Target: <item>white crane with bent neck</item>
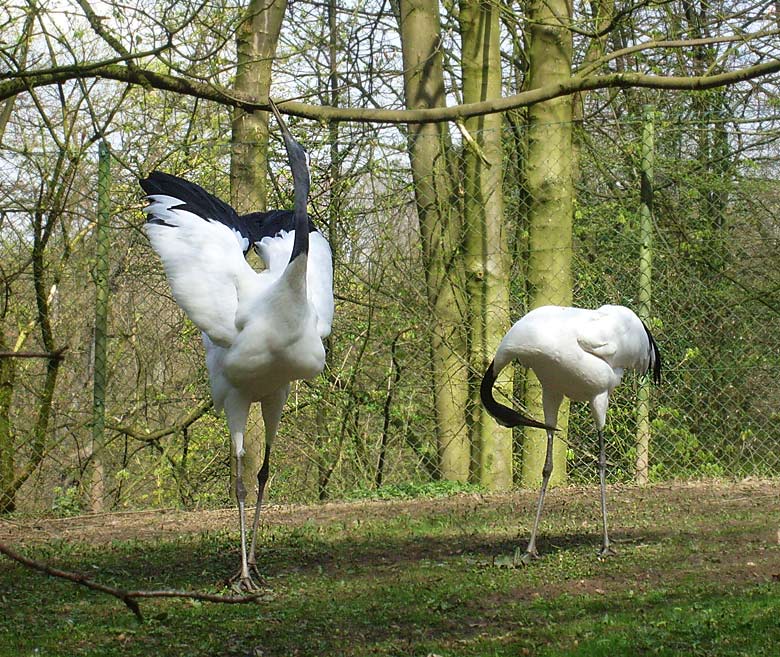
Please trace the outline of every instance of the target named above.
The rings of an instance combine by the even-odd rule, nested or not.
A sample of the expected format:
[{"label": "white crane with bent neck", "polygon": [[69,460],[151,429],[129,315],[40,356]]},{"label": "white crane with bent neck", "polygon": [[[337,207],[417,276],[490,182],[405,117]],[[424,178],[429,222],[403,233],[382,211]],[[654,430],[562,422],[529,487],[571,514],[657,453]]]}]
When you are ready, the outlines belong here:
[{"label": "white crane with bent neck", "polygon": [[[481,384],[481,399],[487,411],[501,424],[508,427],[523,425],[545,428],[547,433],[546,457],[542,472],[542,481],[533,528],[527,548],[519,561],[525,564],[538,557],[536,536],[547,487],[553,467],[553,441],[558,412],[564,396],[574,401],[588,402],[598,432],[601,505],[603,526],[602,557],[612,553],[607,527],[606,492],[606,462],[604,432],[609,396],[621,381],[625,370],[635,370],[644,373],[651,371],[656,385],[661,381],[661,353],[650,331],[634,312],[623,306],[605,305],[594,310],[569,307],[545,306],[532,310],[515,323],[503,338]],[[493,385],[499,374],[513,360],[534,371],[542,387],[544,424],[539,423],[496,401],[493,395]]]}]

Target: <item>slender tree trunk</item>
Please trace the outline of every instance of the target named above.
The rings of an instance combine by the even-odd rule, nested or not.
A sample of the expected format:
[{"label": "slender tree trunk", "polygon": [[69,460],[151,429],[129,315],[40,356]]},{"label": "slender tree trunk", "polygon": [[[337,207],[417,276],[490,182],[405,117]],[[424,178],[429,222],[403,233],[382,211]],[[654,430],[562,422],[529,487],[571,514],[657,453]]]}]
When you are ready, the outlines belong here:
[{"label": "slender tree trunk", "polygon": [[[645,107],[641,159],[640,239],[639,262],[639,284],[637,296],[638,301],[637,314],[646,323],[650,320],[652,299],[652,261],[654,160],[654,128],[653,107],[649,105]],[[651,437],[650,410],[650,381],[648,376],[638,382],[636,407],[637,411],[636,450],[636,459],[635,482],[640,485],[648,484],[649,477],[649,453]]]},{"label": "slender tree trunk", "polygon": [[[16,494],[21,487],[40,465],[45,457],[48,444],[48,434],[60,364],[62,357],[62,350],[55,349],[51,309],[51,300],[56,286],[52,286],[51,291],[47,294],[46,285],[46,262],[45,253],[47,244],[60,211],[63,191],[68,186],[68,182],[62,182],[55,193],[48,198],[49,212],[47,218],[40,209],[33,214],[33,243],[31,260],[36,304],[36,322],[41,332],[41,341],[46,361],[46,366],[44,382],[38,393],[38,405],[36,421],[28,435],[22,440],[30,446],[30,455],[24,466],[13,472],[11,481],[0,493],[0,499],[7,510],[14,507]],[[74,170],[63,167],[65,154],[63,150],[54,166],[53,181],[70,180]]]},{"label": "slender tree trunk", "polygon": [[[467,120],[464,126],[476,145],[466,149],[464,156],[466,263],[470,327],[469,344],[472,379],[470,407],[472,443],[474,448],[475,480],[490,490],[505,490],[512,486],[512,431],[496,424],[485,411],[478,398],[478,382],[509,325],[509,298],[510,242],[505,228],[503,194],[503,179],[502,114],[491,114]],[[463,101],[467,103],[499,98],[501,94],[501,74],[498,3],[484,3],[474,0],[462,0],[459,15],[462,46]],[[508,367],[502,374],[497,385],[506,392],[511,391],[512,371]]]},{"label": "slender tree trunk", "polygon": [[[432,334],[431,347],[433,390],[436,419],[440,477],[450,480],[467,481],[470,469],[470,447],[465,413],[468,401],[468,379],[465,322],[465,288],[461,263],[462,229],[453,182],[457,180],[451,169],[451,145],[446,123],[408,126],[409,150],[422,243],[428,304],[432,314]],[[412,109],[444,106],[446,102],[441,47],[440,18],[437,0],[400,0],[398,8],[404,66],[404,82],[407,108]]]},{"label": "slender tree trunk", "polygon": [[[15,472],[15,449],[13,431],[11,420],[11,406],[13,398],[16,370],[16,358],[0,358],[0,514],[9,513],[15,510],[15,491],[13,487]],[[30,41],[35,22],[36,12],[31,8],[26,18],[17,50],[14,54],[22,68],[26,65]],[[2,141],[9,121],[13,113],[16,97],[12,97],[0,105],[0,142]],[[3,281],[8,288],[0,291],[3,296],[3,306],[0,315],[0,350],[8,351],[3,332],[3,325],[8,309],[7,305],[11,297],[9,282]],[[0,275],[4,274],[0,268]]]},{"label": "slender tree trunk", "polygon": [[99,147],[97,217],[95,232],[96,249],[93,276],[95,287],[95,309],[93,355],[93,405],[91,459],[92,476],[90,486],[90,508],[93,513],[103,512],[104,506],[106,473],[104,464],[105,428],[105,413],[108,367],[107,353],[109,294],[109,258],[110,240],[109,231],[111,204],[110,154],[107,142],[101,141]]},{"label": "slender tree trunk", "polygon": [[[233,111],[231,147],[230,190],[231,204],[241,213],[264,210],[267,204],[268,140],[269,135],[268,112],[261,111],[249,112],[239,109]],[[235,90],[261,99],[267,97],[270,93],[272,65],[288,0],[250,0],[246,11],[246,15],[237,32],[237,67],[235,85]],[[246,453],[243,460],[246,481],[254,481],[260,466],[263,437],[261,414],[258,405],[252,405],[245,437]],[[247,503],[252,504],[256,492],[253,486],[249,488]],[[233,475],[235,475],[235,458],[231,457]]]},{"label": "slender tree trunk", "polygon": [[[336,278],[336,266],[339,256],[339,226],[342,219],[342,210],[344,203],[345,188],[343,184],[341,163],[342,159],[339,141],[340,130],[338,122],[333,121],[328,124],[329,152],[328,185],[329,191],[327,213],[328,221],[327,232],[333,258],[334,270],[334,282]],[[328,408],[329,404],[327,396],[317,407],[316,420],[318,443],[317,465],[318,471],[318,498],[322,500],[327,499],[329,482],[334,468],[340,458],[345,428],[342,424],[337,442],[332,437],[332,427],[338,426],[329,416]],[[329,72],[327,89],[321,91],[321,102],[336,108],[340,102],[338,63],[339,41],[336,0],[328,0],[326,8],[327,15],[328,37],[327,57]],[[330,335],[325,341],[326,353],[325,376],[328,386],[326,394],[330,395],[334,391],[337,382],[333,377],[331,339]],[[328,448],[335,441],[339,449],[334,456]]]},{"label": "slender tree trunk", "polygon": [[[9,513],[15,510],[15,497],[11,493],[11,485],[14,479],[15,466],[13,434],[10,413],[15,381],[15,358],[0,358],[0,514]],[[4,342],[4,336],[0,332],[0,348],[4,351],[8,350]]]},{"label": "slender tree trunk", "polygon": [[[574,161],[572,146],[572,97],[562,97],[529,107],[528,154],[526,165],[526,177],[530,199],[529,214],[529,258],[528,267],[529,309],[548,304],[570,305],[572,297],[572,255],[573,183]],[[571,75],[572,34],[564,26],[571,16],[571,7],[566,0],[532,0],[529,4],[529,89],[566,80]],[[545,457],[546,437],[543,430],[526,428],[523,447],[522,483],[526,486],[538,486]],[[565,430],[556,435],[551,483],[562,482],[566,476]],[[531,416],[542,418],[541,388],[535,376],[529,371],[524,402]],[[563,429],[568,425],[568,402],[563,403],[557,425]]]},{"label": "slender tree trunk", "polygon": [[[237,32],[237,66],[235,90],[262,99],[270,94],[272,65],[288,0],[249,0],[245,18]],[[269,130],[268,121],[269,113],[264,111],[247,112],[237,108],[233,113],[231,148],[230,192],[233,205],[240,212],[265,210],[267,199],[266,181],[268,165],[267,157]]]}]

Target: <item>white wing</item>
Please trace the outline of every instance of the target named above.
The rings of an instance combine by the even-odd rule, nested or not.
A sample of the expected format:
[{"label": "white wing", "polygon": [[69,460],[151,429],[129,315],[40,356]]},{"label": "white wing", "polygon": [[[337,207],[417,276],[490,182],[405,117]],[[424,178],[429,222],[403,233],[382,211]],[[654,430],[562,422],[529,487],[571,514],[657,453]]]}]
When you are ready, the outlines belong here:
[{"label": "white wing", "polygon": [[151,219],[144,225],[153,248],[160,256],[175,299],[189,317],[216,344],[228,347],[237,334],[235,319],[239,296],[258,286],[258,276],[246,262],[243,255],[240,235],[223,223],[205,218],[176,206],[181,204],[181,199],[161,194],[149,195],[150,204],[145,210]]}]

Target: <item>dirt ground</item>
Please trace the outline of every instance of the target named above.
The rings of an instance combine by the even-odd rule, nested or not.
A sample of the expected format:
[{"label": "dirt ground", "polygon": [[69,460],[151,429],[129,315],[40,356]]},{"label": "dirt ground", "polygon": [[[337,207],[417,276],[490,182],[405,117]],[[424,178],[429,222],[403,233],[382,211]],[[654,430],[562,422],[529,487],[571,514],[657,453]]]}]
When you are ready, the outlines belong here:
[{"label": "dirt ground", "polygon": [[[0,541],[14,546],[61,540],[99,545],[117,540],[149,540],[170,538],[207,531],[237,531],[237,511],[233,508],[201,511],[185,511],[168,509],[96,514],[65,518],[28,518],[0,519]],[[657,516],[661,525],[673,524],[675,516],[689,508],[699,515],[711,506],[714,520],[724,508],[733,511],[753,509],[779,510],[780,506],[780,480],[749,480],[737,482],[693,482],[660,484],[647,487],[611,486],[608,493],[612,522],[630,527],[632,514],[650,499],[654,508],[667,509],[670,513]],[[264,510],[264,523],[268,526],[324,525],[357,521],[376,521],[400,515],[423,517],[433,514],[466,512],[484,505],[509,505],[517,509],[519,520],[525,522],[536,501],[536,491],[518,491],[504,494],[463,494],[445,498],[384,501],[332,502],[309,506],[287,505],[269,505]],[[544,514],[566,513],[573,508],[597,505],[598,487],[562,487],[549,491]],[[780,543],[780,527],[766,527],[765,541]]]}]

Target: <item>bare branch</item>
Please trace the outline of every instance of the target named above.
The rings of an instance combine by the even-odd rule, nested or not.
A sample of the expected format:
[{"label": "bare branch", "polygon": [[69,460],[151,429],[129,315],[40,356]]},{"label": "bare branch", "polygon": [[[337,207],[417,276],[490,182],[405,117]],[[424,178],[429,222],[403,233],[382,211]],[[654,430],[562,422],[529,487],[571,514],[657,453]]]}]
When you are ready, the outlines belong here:
[{"label": "bare branch", "polygon": [[[643,88],[676,91],[697,91],[721,87],[780,72],[780,58],[722,73],[695,77],[651,75],[631,72],[623,72],[595,75],[574,74],[567,82],[544,86],[499,99],[446,107],[407,110],[348,108],[311,105],[303,102],[291,101],[277,103],[281,113],[319,121],[361,122],[390,124],[447,122],[511,110],[582,91],[610,88]],[[62,67],[39,73],[29,72],[20,77],[13,74],[5,74],[6,81],[0,83],[0,102],[34,88],[81,78],[100,78],[140,85],[147,81],[155,88],[212,101],[226,106],[239,107],[250,111],[271,109],[266,100],[238,94],[222,87],[185,78],[114,64]]]},{"label": "bare branch", "polygon": [[90,25],[97,35],[101,37],[115,52],[123,58],[128,68],[138,74],[142,85],[147,89],[153,88],[146,79],[143,70],[138,67],[134,61],[134,56],[122,45],[120,41],[107,30],[102,23],[104,19],[96,14],[87,0],[77,0],[85,14]]},{"label": "bare branch", "polygon": [[242,596],[226,596],[194,591],[160,590],[153,591],[135,590],[126,590],[113,587],[91,580],[85,574],[58,569],[41,562],[25,557],[0,541],[0,552],[10,559],[19,563],[28,568],[56,578],[64,579],[93,590],[110,595],[119,599],[131,610],[139,622],[143,622],[143,617],[137,600],[152,598],[181,598],[227,604],[243,604],[257,601],[261,594],[257,594]]},{"label": "bare branch", "polygon": [[142,429],[135,427],[111,424],[107,423],[106,428],[142,442],[154,442],[166,436],[183,431],[188,428],[213,407],[213,403],[211,398],[202,402],[194,409],[188,413],[185,417],[169,426],[154,432],[148,433]]},{"label": "bare branch", "polygon": [[768,30],[768,31],[753,33],[749,35],[742,34],[681,40],[646,41],[608,53],[597,59],[589,62],[576,73],[581,76],[587,75],[608,62],[628,55],[649,50],[676,49],[694,48],[704,46],[731,43],[748,43],[756,39],[768,37],[775,37],[780,34],[780,30]]},{"label": "bare branch", "polygon": [[29,352],[7,351],[0,351],[0,358],[41,358],[55,360],[60,360],[64,358],[64,353],[67,349],[67,347],[63,347],[53,352]]}]

